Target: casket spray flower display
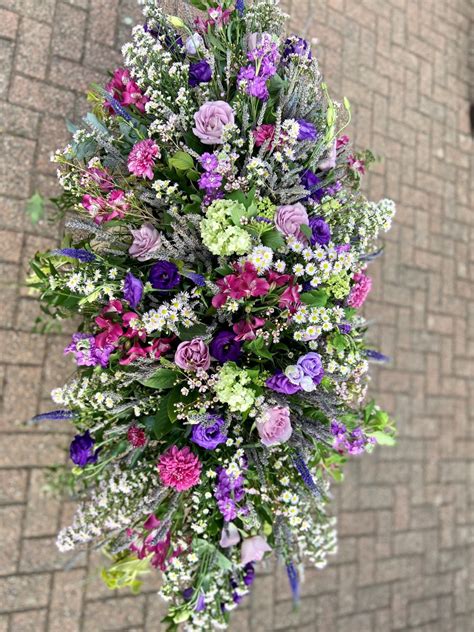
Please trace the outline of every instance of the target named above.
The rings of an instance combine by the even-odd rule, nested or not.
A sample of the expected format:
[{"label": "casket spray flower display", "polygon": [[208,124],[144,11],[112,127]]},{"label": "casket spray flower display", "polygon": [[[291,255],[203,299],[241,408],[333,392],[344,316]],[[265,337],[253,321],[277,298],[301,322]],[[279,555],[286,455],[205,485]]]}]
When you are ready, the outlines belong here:
[{"label": "casket spray flower display", "polygon": [[373,403],[365,404],[369,361],[384,359],[364,342],[366,323],[358,312],[372,287],[367,267],[380,251],[377,236],[389,228],[395,210],[392,201],[369,202],[359,191],[360,178],[372,156],[369,152],[355,153],[343,131],[350,119],[350,103],[336,104],[330,98],[309,43],[300,37],[284,35],[285,17],[273,0],[257,0],[252,4],[193,0],[187,18],[165,15],[153,0],[144,0],[144,20],[123,49],[124,62],[105,87],[95,87],[88,97],[93,105],[81,128],[74,128],[71,144],[55,155],[63,192],[56,202],[65,219],[66,233],[61,249],[35,255],[30,284],[40,291],[44,309],[53,319],[80,315],[81,325],[64,351],[76,361],[78,371],[66,385],[52,391],[58,410],[39,417],[71,421],[75,429],[69,475],[81,500],[72,524],[59,533],[58,545],[62,552],[90,544],[102,547],[111,562],[102,574],[110,588],[128,586],[137,591],[144,572],[162,571],[161,596],[170,602],[166,622],[172,630],[183,622],[188,630],[223,628],[253,582],[257,563],[274,552],[286,567],[295,599],[304,562],[322,567],[336,546],[335,521],[326,514],[330,477],[339,479],[346,456],[370,451],[376,442],[391,444],[393,432],[388,416]]}]

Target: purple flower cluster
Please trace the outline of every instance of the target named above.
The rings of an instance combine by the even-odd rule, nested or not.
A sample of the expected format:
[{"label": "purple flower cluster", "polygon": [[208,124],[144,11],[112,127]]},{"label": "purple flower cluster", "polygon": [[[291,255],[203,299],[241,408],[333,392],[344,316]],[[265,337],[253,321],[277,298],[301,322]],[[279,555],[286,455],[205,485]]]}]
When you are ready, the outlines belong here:
[{"label": "purple flower cluster", "polygon": [[375,438],[366,436],[361,427],[357,427],[350,432],[343,423],[333,420],[331,423],[331,432],[334,437],[334,449],[342,452],[346,452],[351,455],[358,455],[364,452],[367,445],[372,445],[376,443]]},{"label": "purple flower cluster", "polygon": [[74,353],[77,366],[96,366],[107,367],[110,356],[114,349],[114,345],[106,345],[101,349],[96,344],[94,335],[83,333],[75,333],[72,337],[72,342],[64,349],[64,353]]},{"label": "purple flower cluster", "polygon": [[131,273],[130,272],[125,275],[124,283],[123,294],[126,301],[128,302],[132,309],[136,308],[142,299],[144,287],[142,282]]},{"label": "purple flower cluster", "polygon": [[312,55],[310,43],[302,37],[292,36],[285,41],[285,47],[283,53],[283,61],[288,61],[291,56],[296,56],[304,58],[312,59]]},{"label": "purple flower cluster", "polygon": [[92,262],[96,259],[95,255],[87,250],[83,249],[69,248],[64,248],[51,251],[51,255],[63,256],[75,259],[84,263]]},{"label": "purple flower cluster", "polygon": [[[253,583],[255,578],[255,569],[254,564],[251,562],[244,566],[242,579],[246,587],[250,587]],[[233,578],[231,578],[230,582],[231,586],[234,591],[232,596],[235,604],[240,604],[243,598],[243,595],[240,595],[236,590],[240,583]]]},{"label": "purple flower cluster", "polygon": [[236,476],[229,474],[223,467],[218,467],[216,471],[218,475],[218,482],[214,492],[214,496],[217,501],[218,508],[227,523],[237,518],[238,510],[237,504],[243,499],[245,494],[244,489],[244,479],[242,475]]},{"label": "purple flower cluster", "polygon": [[300,141],[314,141],[317,139],[318,135],[316,128],[312,123],[304,119],[298,119],[297,121],[299,125],[299,132],[297,140]]},{"label": "purple flower cluster", "polygon": [[80,467],[84,467],[87,465],[96,463],[98,458],[98,450],[94,450],[95,442],[90,435],[89,429],[82,435],[76,435],[70,445],[70,457],[74,464]]},{"label": "purple flower cluster", "polygon": [[212,70],[210,64],[205,60],[201,60],[190,64],[189,69],[189,87],[195,87],[202,83],[207,83],[211,81],[212,75]]},{"label": "purple flower cluster", "polygon": [[151,267],[149,275],[149,281],[154,289],[165,290],[169,290],[174,288],[180,283],[181,279],[177,266],[171,262],[162,260],[156,263]]},{"label": "purple flower cluster", "polygon": [[205,152],[200,159],[200,163],[204,170],[204,172],[201,176],[198,182],[198,185],[200,189],[205,191],[209,203],[220,196],[220,192],[223,182],[222,174],[218,172],[219,165],[219,161],[216,155],[208,152]]},{"label": "purple flower cluster", "polygon": [[280,59],[280,55],[277,44],[273,42],[267,37],[257,46],[249,51],[247,55],[249,61],[253,62],[253,65],[243,66],[240,70],[237,79],[239,85],[244,85],[248,95],[258,98],[259,100],[266,101],[269,97],[269,93],[267,85],[267,81],[277,73],[277,69]]},{"label": "purple flower cluster", "polygon": [[[219,445],[226,442],[228,436],[221,431],[225,423],[225,419],[213,414],[208,414],[208,421],[193,426],[191,440],[198,445],[208,450],[214,450]],[[209,421],[214,421],[210,425]]]}]

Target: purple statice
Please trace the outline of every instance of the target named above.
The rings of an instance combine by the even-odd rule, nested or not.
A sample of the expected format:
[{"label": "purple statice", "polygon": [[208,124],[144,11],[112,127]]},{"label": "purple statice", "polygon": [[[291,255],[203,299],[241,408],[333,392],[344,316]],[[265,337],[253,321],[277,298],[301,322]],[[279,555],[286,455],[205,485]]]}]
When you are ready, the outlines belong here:
[{"label": "purple statice", "polygon": [[214,496],[217,501],[218,508],[223,517],[226,522],[230,522],[236,518],[238,514],[238,503],[243,499],[245,494],[244,489],[244,479],[242,475],[236,476],[232,474],[228,474],[224,468],[219,467],[215,470],[218,476],[218,482],[214,492]]},{"label": "purple statice", "polygon": [[104,369],[108,365],[110,356],[114,349],[114,345],[106,345],[100,349],[96,344],[95,338],[92,334],[80,333],[79,332],[72,335],[72,342],[64,350],[64,354],[73,353],[78,366],[100,366]]},{"label": "purple statice", "polygon": [[142,298],[144,288],[143,283],[130,272],[128,272],[125,277],[124,281],[123,294],[124,298],[129,304],[132,309],[136,309]]},{"label": "purple statice", "polygon": [[237,362],[240,358],[241,354],[242,342],[235,340],[235,333],[231,331],[219,331],[214,337],[210,345],[210,353],[219,363],[223,364],[229,361]]},{"label": "purple statice", "polygon": [[40,414],[35,416],[31,419],[29,423],[34,424],[40,423],[44,421],[57,421],[70,420],[75,417],[75,413],[72,411],[66,409],[62,409]]},{"label": "purple statice", "polygon": [[70,457],[74,464],[80,467],[85,467],[86,465],[93,464],[97,462],[99,450],[94,450],[95,441],[91,436],[88,429],[83,435],[76,435],[70,445]]},{"label": "purple statice", "polygon": [[331,231],[329,226],[321,216],[311,218],[309,222],[309,226],[312,232],[311,241],[312,246],[316,244],[322,245],[326,245],[331,239]]},{"label": "purple statice", "polygon": [[358,455],[364,452],[367,446],[377,443],[373,437],[369,437],[365,434],[360,426],[351,431],[348,431],[345,425],[337,420],[333,420],[331,423],[331,432],[334,438],[334,441],[333,445],[334,449],[340,452],[346,452],[351,455]]},{"label": "purple statice", "polygon": [[286,564],[286,569],[294,603],[298,603],[300,595],[300,584],[297,570],[292,561]]},{"label": "purple statice", "polygon": [[320,500],[322,499],[322,494],[321,490],[314,480],[310,471],[302,454],[298,450],[293,458],[293,463],[301,477],[306,486],[312,493],[315,497]]},{"label": "purple statice", "polygon": [[84,263],[89,263],[95,261],[96,257],[94,254],[84,249],[68,248],[58,249],[51,251],[50,255],[63,256],[72,258]]},{"label": "purple statice", "polygon": [[225,419],[213,414],[208,414],[206,421],[193,426],[191,438],[191,441],[203,448],[209,450],[214,450],[219,445],[226,442],[227,438],[226,434],[222,432],[222,429],[225,424]]},{"label": "purple statice", "polygon": [[200,60],[200,61],[189,64],[189,87],[195,87],[203,83],[207,83],[211,81],[212,75],[212,70],[210,64],[205,60]]},{"label": "purple statice", "polygon": [[171,262],[163,260],[156,263],[151,267],[149,275],[149,280],[153,288],[160,290],[169,290],[179,285],[181,278],[176,265]]},{"label": "purple statice", "polygon": [[378,362],[385,363],[390,362],[391,358],[375,350],[370,349],[366,349],[365,352],[366,357],[370,360],[374,362]]},{"label": "purple statice", "polygon": [[317,139],[318,135],[316,128],[311,122],[304,119],[298,119],[297,121],[299,125],[299,131],[297,139],[299,141],[314,141]]}]

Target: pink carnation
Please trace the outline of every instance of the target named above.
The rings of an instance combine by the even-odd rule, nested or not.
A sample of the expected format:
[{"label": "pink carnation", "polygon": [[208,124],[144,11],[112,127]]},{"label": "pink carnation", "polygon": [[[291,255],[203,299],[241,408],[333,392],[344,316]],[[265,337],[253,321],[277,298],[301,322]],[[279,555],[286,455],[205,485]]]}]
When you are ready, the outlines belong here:
[{"label": "pink carnation", "polygon": [[[275,126],[271,124],[262,124],[252,132],[255,140],[255,146],[260,147],[268,140],[273,140],[275,131]],[[271,142],[270,145],[271,148]]]},{"label": "pink carnation", "polygon": [[175,445],[172,445],[160,458],[157,465],[161,481],[164,486],[171,487],[178,491],[185,491],[199,483],[202,466],[197,456],[193,454],[188,447],[180,449]]},{"label": "pink carnation", "polygon": [[160,158],[160,152],[159,148],[153,140],[149,139],[138,142],[135,144],[130,153],[128,159],[128,168],[131,173],[139,177],[149,178],[152,181],[154,176],[153,172],[153,168],[155,164],[155,158]]},{"label": "pink carnation", "polygon": [[355,283],[350,292],[347,302],[348,305],[353,308],[360,308],[364,303],[371,289],[372,285],[372,279],[368,276],[362,272],[354,274],[353,279]]}]

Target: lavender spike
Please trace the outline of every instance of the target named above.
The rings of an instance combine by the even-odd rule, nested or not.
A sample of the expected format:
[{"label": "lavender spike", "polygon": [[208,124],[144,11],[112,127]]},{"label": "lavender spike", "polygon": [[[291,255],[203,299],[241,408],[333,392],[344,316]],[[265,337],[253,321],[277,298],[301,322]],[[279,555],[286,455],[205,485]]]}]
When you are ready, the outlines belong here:
[{"label": "lavender spike", "polygon": [[95,261],[96,257],[94,254],[84,249],[68,248],[62,249],[57,249],[50,252],[51,255],[63,256],[71,258],[76,259],[84,263],[87,263]]},{"label": "lavender spike", "polygon": [[295,467],[298,471],[303,481],[308,488],[318,500],[322,500],[322,493],[319,487],[315,482],[307,465],[301,453],[297,452],[295,457],[293,459],[293,463]]},{"label": "lavender spike", "polygon": [[299,602],[300,596],[300,584],[297,570],[292,561],[286,565],[286,569],[289,582],[293,597],[293,601],[295,605]]},{"label": "lavender spike", "polygon": [[29,424],[31,425],[41,423],[42,421],[46,421],[50,420],[55,421],[71,420],[76,416],[74,412],[67,410],[55,410],[47,413],[43,413],[36,416],[30,419]]}]

